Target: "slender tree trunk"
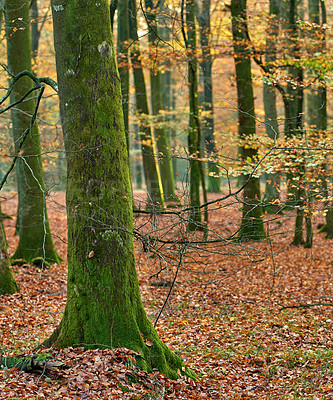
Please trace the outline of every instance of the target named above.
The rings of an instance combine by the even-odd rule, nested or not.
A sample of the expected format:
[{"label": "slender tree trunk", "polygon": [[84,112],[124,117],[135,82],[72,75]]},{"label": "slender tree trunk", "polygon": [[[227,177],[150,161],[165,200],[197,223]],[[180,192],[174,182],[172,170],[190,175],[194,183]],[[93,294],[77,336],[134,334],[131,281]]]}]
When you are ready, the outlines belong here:
[{"label": "slender tree trunk", "polygon": [[[320,115],[321,125],[319,125],[323,132],[327,132],[327,89],[325,81],[322,81],[321,84],[320,89],[322,101],[322,106],[319,113]],[[327,203],[326,224],[326,238],[333,239],[333,202],[331,201]],[[327,24],[326,4],[324,0],[320,0],[321,20],[321,25],[323,26]],[[327,193],[327,180],[328,182],[326,167],[327,169],[327,163],[323,167],[323,185]],[[326,40],[325,31],[326,30],[322,29],[322,51],[326,53]]]},{"label": "slender tree trunk", "polygon": [[38,50],[39,46],[40,32],[38,28],[39,16],[38,5],[37,0],[32,0],[31,3],[30,7],[31,27],[31,46],[32,66],[34,71],[34,73],[37,68],[37,60]]},{"label": "slender tree trunk", "polygon": [[[134,161],[133,159],[134,166],[133,170],[136,184],[136,189],[141,191],[143,182],[143,178],[142,159],[141,145],[138,122],[135,119],[131,124],[131,128],[130,128],[133,133],[134,137],[133,147],[134,153]],[[130,104],[132,104],[132,108],[131,113],[137,115],[137,108],[136,104],[135,93],[130,94]],[[132,80],[132,86],[133,84],[133,78]]]},{"label": "slender tree trunk", "polygon": [[213,60],[210,43],[211,31],[211,23],[210,14],[211,0],[203,0],[201,12],[198,19],[200,30],[200,37],[202,56],[202,61],[199,63],[203,74],[204,96],[202,107],[206,114],[205,115],[202,128],[205,142],[208,161],[208,187],[207,191],[211,193],[217,193],[221,192],[218,162],[214,131],[214,117],[213,94],[212,72]]},{"label": "slender tree trunk", "polygon": [[[155,140],[151,130],[150,124],[143,123],[141,117],[139,130],[142,152],[143,167],[148,197],[148,204],[164,208],[164,197],[161,179],[157,164],[157,158],[155,146]],[[133,43],[130,47],[130,55],[133,72],[136,100],[137,111],[140,116],[149,116],[149,112],[145,82],[141,58],[137,29],[136,5],[135,0],[129,0],[129,32],[130,38]]]},{"label": "slender tree trunk", "polygon": [[[134,259],[132,202],[126,141],[121,101],[121,90],[112,40],[108,2],[104,0],[97,4],[82,0],[68,0],[65,4],[58,0],[53,0],[52,6],[61,119],[64,133],[68,168],[66,197],[68,221],[68,289],[67,301],[62,321],[47,343],[63,347],[77,345],[95,348],[102,346],[126,347],[139,353],[138,363],[149,369],[155,367],[170,377],[177,378],[177,371],[185,367],[183,362],[162,343],[146,314],[141,299]],[[185,373],[192,374],[188,369]]]},{"label": "slender tree trunk", "polygon": [[195,0],[186,0],[185,12],[186,18],[187,37],[183,26],[186,50],[188,73],[189,97],[189,122],[188,145],[190,173],[190,203],[191,209],[189,219],[188,230],[192,231],[202,229],[201,219],[200,198],[200,184],[201,180],[200,161],[199,161],[201,153],[200,151],[201,137],[199,117],[198,98],[198,69],[196,36],[195,17]]},{"label": "slender tree trunk", "polygon": [[[263,96],[265,115],[266,132],[268,137],[273,140],[279,139],[279,132],[276,102],[276,90],[274,86],[265,82],[263,86]],[[271,63],[273,66],[276,59],[276,44],[279,28],[279,0],[270,0],[269,23],[270,24],[267,31],[265,60],[268,67]],[[264,196],[265,208],[268,213],[274,213],[279,210],[279,206],[271,204],[276,200],[279,199],[280,193],[280,177],[278,173],[265,174],[265,180],[266,182]]]},{"label": "slender tree trunk", "polygon": [[129,56],[128,52],[129,40],[129,21],[128,0],[122,0],[118,2],[117,27],[118,34],[117,37],[117,46],[118,68],[121,81],[122,97],[122,104],[124,119],[125,130],[127,142],[128,154],[130,150],[129,133]]},{"label": "slender tree trunk", "polygon": [[[162,103],[163,110],[166,111],[165,119],[166,129],[172,160],[173,177],[175,188],[177,188],[176,157],[172,153],[172,147],[175,143],[175,130],[173,122],[174,116],[170,115],[173,110],[174,112],[173,95],[173,89],[172,85],[173,79],[172,69],[173,65],[173,60],[166,56],[162,62],[162,68],[164,69],[164,73],[160,77],[161,81]],[[172,17],[168,16],[168,10],[164,6],[164,0],[160,0],[158,5],[161,16],[159,19],[158,30],[159,35],[162,40],[160,44],[165,50],[170,52],[170,48],[168,44],[170,42],[171,34]]]},{"label": "slender tree trunk", "polygon": [[[177,105],[176,85],[175,80],[173,76],[171,76],[171,109],[174,113],[175,112]],[[177,182],[178,171],[178,167],[179,163],[178,162],[177,157],[173,157],[172,164],[173,162],[173,166],[174,176],[175,182]],[[177,133],[175,128],[173,128],[171,132],[171,141],[173,145],[177,145]],[[173,118],[177,118],[174,114]]]},{"label": "slender tree trunk", "polygon": [[113,33],[114,24],[114,20],[115,14],[117,10],[118,6],[118,0],[111,0],[110,3],[110,11],[111,29]]},{"label": "slender tree trunk", "polygon": [[4,6],[5,0],[0,0],[0,30],[1,32],[3,22],[4,14]]},{"label": "slender tree trunk", "polygon": [[[326,136],[327,126],[327,92],[326,83],[324,80],[320,80],[316,89],[310,90],[307,96],[307,111],[309,124],[314,131],[313,134],[314,137]],[[309,20],[313,23],[312,28],[312,40],[311,47],[309,50],[311,56],[319,52],[326,53],[326,45],[325,30],[321,27],[327,23],[326,16],[326,8],[325,1],[319,0],[308,0]],[[323,163],[318,169],[320,185],[320,189],[326,199],[329,195],[327,169],[327,163]],[[326,205],[326,223],[324,229],[327,238],[333,238],[333,213],[332,202],[327,201]],[[311,79],[316,77],[312,74]]]},{"label": "slender tree trunk", "polygon": [[[238,102],[238,132],[240,140],[251,140],[256,133],[255,124],[255,120],[254,99],[251,72],[251,58],[249,53],[249,49],[247,33],[247,27],[246,0],[232,0],[231,4],[233,40]],[[265,236],[265,232],[262,215],[262,209],[260,203],[260,179],[257,177],[250,177],[244,174],[242,177],[243,182],[248,181],[244,189],[241,226],[238,236],[238,240],[242,241],[251,240],[262,240]],[[255,162],[257,155],[257,147],[242,146],[239,150],[241,159],[246,162],[250,159]]]},{"label": "slender tree trunk", "polygon": [[[37,257],[43,257],[46,261],[59,262],[59,257],[56,253],[50,232],[45,200],[46,192],[44,184],[42,166],[40,141],[38,127],[34,124],[24,143],[17,165],[17,176],[19,203],[18,208],[18,224],[19,242],[18,247],[13,257],[30,261]],[[29,5],[29,0],[7,0],[5,4],[8,67],[11,73],[15,75],[24,70],[31,71],[31,55]],[[28,128],[30,120],[35,108],[35,100],[31,97],[16,105],[12,112],[13,135],[16,148],[24,131]],[[32,83],[29,77],[23,77],[15,84],[15,88],[10,97],[12,103],[17,102],[32,89]]]},{"label": "slender tree trunk", "polygon": [[[290,138],[297,137],[301,138],[303,134],[303,107],[304,95],[302,86],[303,82],[303,68],[296,65],[290,65],[288,69],[287,93],[289,110],[288,115],[288,119],[285,115],[285,138]],[[284,12],[285,19],[284,24],[287,34],[286,46],[287,46],[286,52],[296,59],[300,59],[300,53],[299,34],[297,24],[297,0],[285,1]],[[298,197],[303,190],[299,190],[300,174],[294,170],[299,170],[299,165],[293,165],[286,174],[287,180],[287,205],[292,207],[301,206],[303,200]],[[296,152],[290,151],[288,156],[294,156]]]},{"label": "slender tree trunk", "polygon": [[[295,225],[294,238],[292,244],[297,246],[303,243],[303,232],[304,206],[306,197],[306,193],[303,180],[305,169],[304,161],[298,162],[293,162],[303,156],[299,152],[292,150],[288,152],[287,157],[292,160],[293,164],[286,173],[288,190],[287,195],[287,206],[296,207],[297,211]],[[303,106],[304,100],[303,77],[303,69],[295,63],[288,68],[288,78],[287,87],[288,105],[289,109],[288,114],[288,118],[285,118],[285,136],[287,139],[292,138],[302,138],[303,134]],[[285,26],[287,30],[288,38],[286,42],[287,52],[297,60],[300,58],[300,41],[297,23],[297,0],[290,0],[285,3],[284,13],[285,15]]]},{"label": "slender tree trunk", "polygon": [[2,220],[2,213],[0,208],[0,295],[11,294],[18,292],[18,286],[15,280],[12,272],[10,268],[10,264],[7,249],[7,245],[4,228]]},{"label": "slender tree trunk", "polygon": [[[314,145],[319,138],[319,131],[322,135],[322,125],[326,123],[327,119],[321,120],[323,116],[323,112],[321,112],[321,108],[324,108],[326,115],[326,101],[323,105],[322,86],[316,90],[310,89],[307,95],[307,112],[310,130],[308,130],[307,137]],[[308,9],[309,21],[312,23],[311,30],[308,34],[311,40],[308,50],[311,55],[314,55],[318,50],[318,46],[323,43],[319,40],[320,12],[320,0],[308,0]],[[315,185],[309,181],[308,188],[308,199],[307,210],[305,215],[306,237],[304,245],[305,248],[311,248],[313,241],[313,231],[311,217],[311,210],[312,204],[311,199],[314,193]],[[313,175],[318,173],[323,185],[319,185],[320,189],[324,189],[326,198],[328,194],[327,187],[326,176],[326,165],[317,168],[308,168],[308,173]],[[315,79],[314,75],[309,74],[309,79]],[[317,116],[318,113],[319,119]]]},{"label": "slender tree trunk", "polygon": [[[152,109],[151,107],[152,116],[157,119],[156,123],[154,125],[154,130],[159,157],[159,166],[165,199],[167,201],[179,201],[175,192],[175,187],[173,175],[172,159],[166,129],[159,119],[161,118],[160,112],[163,109],[162,104],[161,74],[157,57],[154,61],[154,65],[150,70],[151,98]],[[156,10],[152,0],[145,0],[147,19],[149,23],[149,32],[148,36],[150,51],[152,55],[157,53],[159,37],[158,36],[158,28],[155,14]]]}]

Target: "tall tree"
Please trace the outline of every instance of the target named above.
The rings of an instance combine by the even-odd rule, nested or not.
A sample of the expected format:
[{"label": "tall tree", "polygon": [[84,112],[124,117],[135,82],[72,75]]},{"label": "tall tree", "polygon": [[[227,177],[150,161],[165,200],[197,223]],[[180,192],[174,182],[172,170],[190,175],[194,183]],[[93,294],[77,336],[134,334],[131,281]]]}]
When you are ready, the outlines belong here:
[{"label": "tall tree", "polygon": [[[303,78],[303,68],[296,63],[300,58],[300,46],[299,33],[297,23],[297,0],[292,0],[286,2],[286,11],[287,47],[287,51],[293,58],[288,69],[287,91],[286,91],[289,102],[289,112],[288,119],[286,115],[285,138],[301,138],[303,135],[303,109],[304,101]],[[287,171],[288,190],[287,197],[288,195],[287,204],[297,207],[295,224],[294,237],[292,244],[297,246],[303,243],[303,238],[304,202],[306,195],[303,179],[305,170],[304,162],[294,164],[291,170]],[[289,155],[293,155],[293,151]]]},{"label": "tall tree", "polygon": [[217,164],[218,161],[216,156],[217,154],[214,131],[214,117],[213,94],[212,69],[213,63],[211,44],[211,0],[202,0],[202,4],[201,11],[198,17],[202,57],[200,64],[203,76],[204,94],[202,108],[205,112],[202,128],[205,142],[208,159],[208,192],[217,193],[221,191],[220,185],[219,168]]},{"label": "tall tree", "polygon": [[2,218],[2,213],[0,208],[0,295],[11,294],[16,293],[19,289],[12,272],[10,268],[10,264],[7,249],[7,245],[4,228]]},{"label": "tall tree", "polygon": [[[318,137],[322,136],[325,137],[327,129],[327,89],[325,80],[320,75],[318,85],[314,90],[310,90],[307,96],[307,113],[310,126],[313,131],[314,129],[314,135]],[[311,40],[309,52],[312,57],[319,53],[326,54],[326,43],[325,30],[323,27],[327,22],[325,1],[321,0],[308,0],[308,7],[309,19],[312,24],[311,27]],[[323,230],[326,232],[326,237],[332,239],[333,237],[333,208],[331,202],[328,201],[326,205],[327,210],[326,214],[326,223]],[[327,163],[323,163],[318,169],[319,176],[320,188],[323,191],[324,197],[328,197],[327,172]],[[318,78],[318,76],[311,74],[311,78]]]},{"label": "tall tree", "polygon": [[129,348],[139,353],[138,362],[147,368],[157,367],[162,373],[174,378],[178,376],[177,369],[185,368],[184,363],[162,343],[146,314],[141,299],[134,259],[131,191],[127,151],[121,102],[121,90],[116,64],[110,25],[110,16],[107,0],[95,4],[84,0],[69,0],[65,3],[55,0],[52,3],[54,26],[54,34],[61,117],[65,141],[68,169],[66,198],[68,215],[68,287],[67,303],[61,323],[46,343],[64,347],[81,343],[88,347],[111,346]]},{"label": "tall tree", "polygon": [[[200,128],[198,98],[198,71],[197,50],[196,27],[195,23],[196,7],[195,0],[182,0],[182,26],[186,52],[188,75],[189,97],[189,120],[188,143],[190,178],[190,205],[191,209],[189,219],[188,230],[193,230],[202,229],[201,219],[200,198],[200,182],[202,182],[200,159],[201,132]],[[185,20],[183,18],[185,11]]]},{"label": "tall tree", "polygon": [[[157,17],[158,23],[158,32],[161,39],[159,45],[166,51],[166,55],[161,62],[161,66],[164,70],[160,77],[161,81],[162,101],[162,107],[164,111],[166,111],[164,120],[166,125],[165,128],[167,132],[168,141],[170,148],[170,152],[172,153],[171,147],[175,144],[175,130],[173,120],[174,118],[171,113],[174,109],[173,98],[174,94],[173,79],[173,61],[171,57],[168,57],[168,53],[170,49],[171,30],[173,18],[170,14],[170,9],[165,4],[165,0],[159,0],[158,5],[159,9],[159,13]],[[172,155],[172,164],[175,188],[177,185],[177,158]]]},{"label": "tall tree", "polygon": [[118,1],[117,16],[117,46],[118,68],[121,81],[122,97],[122,105],[123,109],[125,130],[127,142],[128,150],[128,154],[130,149],[129,134],[129,56],[128,52],[129,38],[129,29],[128,6],[128,0],[122,0]]},{"label": "tall tree", "polygon": [[[37,124],[35,122],[29,133],[20,152],[20,156],[17,162],[17,178],[19,202],[18,207],[18,222],[19,244],[13,257],[30,261],[37,257],[43,257],[46,261],[59,262],[59,257],[55,251],[52,237],[50,231],[46,207],[46,193],[43,176],[40,140]],[[14,76],[23,70],[31,71],[31,52],[29,6],[29,0],[6,0],[5,7],[8,69]],[[16,151],[23,133],[29,126],[31,118],[35,108],[35,102],[33,96],[27,96],[32,88],[32,82],[30,78],[24,77],[17,81],[10,97],[12,103],[19,102],[11,111],[13,130],[13,135]]]},{"label": "tall tree", "polygon": [[[280,0],[270,0],[269,13],[269,25],[267,30],[266,43],[266,49],[265,60],[266,66],[273,75],[273,71],[271,68],[274,64],[276,60],[277,46],[277,41],[279,29],[279,10]],[[264,82],[263,89],[263,98],[265,114],[265,123],[267,136],[272,140],[276,140],[279,136],[279,129],[277,117],[276,94],[276,89],[271,82]],[[266,204],[265,209],[269,212],[275,212],[278,210],[278,206],[271,205],[275,200],[279,199],[280,185],[280,177],[278,173],[267,173],[265,176],[266,183],[265,185],[264,200]]]},{"label": "tall tree", "polygon": [[36,67],[37,59],[39,44],[40,34],[40,30],[38,29],[39,15],[38,4],[37,0],[32,0],[30,4],[31,29],[31,53],[33,64],[34,70]]},{"label": "tall tree", "polygon": [[[160,119],[160,113],[163,109],[162,102],[162,97],[161,74],[158,58],[156,57],[150,70],[151,98],[151,115],[157,119],[156,124],[154,124],[154,131],[159,157],[159,166],[165,199],[167,201],[171,201],[178,200],[175,189],[172,160],[166,128],[158,119]],[[158,49],[158,44],[160,40],[158,30],[156,14],[158,8],[154,6],[153,0],[145,0],[146,10],[146,16],[148,24],[149,32],[148,36],[150,51],[152,55],[157,53]]]},{"label": "tall tree", "polygon": [[[300,58],[300,44],[299,31],[297,23],[298,10],[297,7],[298,3],[297,0],[284,0],[281,4],[282,25],[284,28],[286,37],[284,50],[288,60],[286,96],[288,105],[287,111],[285,102],[285,136],[287,139],[292,138],[302,137],[303,133],[303,105],[304,101],[303,80],[303,69],[298,62]],[[294,242],[295,246],[303,241],[302,237],[303,215],[301,204],[305,194],[304,189],[299,183],[300,175],[304,175],[304,168],[294,164],[293,167],[286,173],[288,189],[287,196],[287,204],[292,207],[297,206],[297,212]],[[293,152],[288,155],[294,156]],[[299,170],[296,174],[295,169]]]},{"label": "tall tree", "polygon": [[134,79],[136,102],[137,111],[139,115],[140,121],[139,133],[141,145],[144,175],[147,188],[148,202],[150,204],[164,208],[164,197],[160,174],[157,164],[157,158],[155,146],[155,140],[150,124],[144,123],[142,119],[143,116],[148,116],[149,112],[146,87],[142,64],[137,25],[137,17],[136,0],[129,0],[129,32],[130,40],[134,42],[130,47],[130,56]]},{"label": "tall tree", "polygon": [[[247,22],[247,10],[246,0],[231,0],[232,28],[237,89],[238,107],[238,133],[239,137],[242,141],[251,140],[256,133],[255,120],[254,98],[251,71],[251,48],[248,37]],[[260,203],[260,178],[243,174],[243,182],[246,183],[244,189],[242,213],[242,219],[238,237],[239,241],[252,240],[262,240],[265,236],[265,232],[262,215],[262,209]],[[241,159],[245,162],[251,161],[255,161],[257,157],[257,148],[246,145],[242,145],[239,150]]]}]

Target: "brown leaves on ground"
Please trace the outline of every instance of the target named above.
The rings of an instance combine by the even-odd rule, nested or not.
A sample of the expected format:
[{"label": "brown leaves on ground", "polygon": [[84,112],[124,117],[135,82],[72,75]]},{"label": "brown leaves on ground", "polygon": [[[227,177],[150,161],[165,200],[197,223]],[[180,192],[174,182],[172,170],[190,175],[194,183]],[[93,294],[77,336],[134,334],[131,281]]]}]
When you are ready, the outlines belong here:
[{"label": "brown leaves on ground", "polygon": [[[333,395],[333,317],[332,266],[333,256],[332,241],[324,239],[324,234],[315,234],[313,248],[291,247],[295,215],[290,212],[278,217],[266,218],[270,233],[269,241],[239,244],[226,240],[239,227],[240,213],[230,206],[215,211],[211,214],[210,227],[215,233],[210,233],[209,238],[224,237],[224,242],[202,246],[198,244],[189,246],[167,305],[157,324],[158,333],[164,342],[184,359],[186,365],[195,370],[201,379],[198,383],[184,377],[174,382],[155,371],[151,374],[137,369],[133,352],[126,349],[110,349],[85,351],[81,348],[54,351],[52,355],[71,366],[68,370],[58,371],[55,377],[37,376],[13,369],[0,371],[0,397],[10,399],[90,399],[331,399]],[[1,297],[0,310],[1,347],[4,354],[32,354],[35,347],[50,335],[60,321],[66,298],[66,262],[41,272],[36,266],[26,265],[13,267],[21,293]],[[169,246],[162,259],[155,250],[143,252],[140,243],[135,244],[141,291],[148,315],[154,321],[171,287],[178,263],[177,252],[180,247],[180,242]],[[63,195],[59,194],[49,201],[48,208],[52,227],[60,238],[55,240],[59,253],[64,259],[66,226]],[[167,232],[163,238],[159,229],[160,240],[170,238],[172,220],[164,216],[159,225]],[[135,228],[142,232],[151,232],[151,225],[140,215],[135,221]],[[6,229],[11,252],[15,246],[13,232],[14,220],[6,220]],[[3,211],[11,215],[15,212],[15,202],[4,202]],[[179,230],[177,237],[188,238],[186,231]],[[322,216],[314,224],[322,221]]]},{"label": "brown leaves on ground", "polygon": [[52,352],[55,358],[65,360],[70,369],[64,370],[59,370],[50,377],[46,373],[38,376],[13,369],[4,369],[0,372],[2,380],[0,387],[1,394],[7,399],[30,399],[34,398],[43,399],[137,399],[181,398],[185,395],[194,392],[201,398],[199,385],[187,377],[173,382],[157,372],[150,374],[137,368],[135,360],[135,353],[127,349],[84,350],[84,348],[68,348]]}]

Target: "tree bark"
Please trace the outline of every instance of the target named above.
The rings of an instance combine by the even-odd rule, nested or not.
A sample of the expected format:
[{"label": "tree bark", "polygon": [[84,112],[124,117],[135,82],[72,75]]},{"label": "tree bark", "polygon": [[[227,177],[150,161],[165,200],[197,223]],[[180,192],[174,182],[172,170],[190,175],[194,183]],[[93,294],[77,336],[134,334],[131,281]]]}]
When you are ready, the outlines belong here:
[{"label": "tree bark", "polygon": [[130,47],[130,55],[134,79],[136,102],[137,110],[140,120],[139,132],[142,152],[143,167],[148,197],[148,205],[149,207],[153,205],[161,208],[165,207],[163,190],[159,170],[157,164],[157,159],[154,136],[151,130],[150,124],[143,123],[141,116],[149,116],[149,112],[145,80],[143,70],[137,30],[137,19],[136,4],[135,0],[129,0],[129,30],[130,40],[134,42]]},{"label": "tree bark", "polygon": [[[172,159],[166,129],[164,125],[160,120],[161,116],[160,112],[163,110],[162,101],[161,73],[159,63],[157,59],[154,59],[154,65],[150,69],[151,97],[151,115],[157,120],[154,124],[154,131],[159,158],[159,166],[165,199],[167,201],[179,201],[175,191],[175,187],[173,173]],[[149,32],[148,37],[150,51],[152,55],[157,53],[159,40],[156,16],[156,9],[152,0],[145,0],[146,14]]]},{"label": "tree bark", "polygon": [[[83,0],[69,0],[65,3],[59,0],[53,0],[52,7],[61,118],[64,134],[68,169],[66,198],[68,221],[68,289],[67,301],[62,321],[47,343],[63,347],[79,345],[92,348],[108,346],[129,348],[141,354],[137,362],[147,369],[155,367],[170,377],[177,378],[177,369],[185,368],[183,362],[162,343],[146,314],[141,299],[134,259],[132,202],[126,142],[122,110],[120,81],[116,65],[111,32],[108,2],[104,0],[96,4]],[[192,374],[188,369],[185,373]]]},{"label": "tree bark", "polygon": [[[278,139],[279,135],[279,130],[277,117],[276,96],[276,88],[271,84],[265,82],[263,86],[263,96],[265,115],[265,123],[267,136],[271,139],[274,140]],[[270,68],[270,64],[273,65],[276,59],[276,50],[277,52],[276,44],[279,28],[279,0],[270,0],[269,21],[269,26],[267,31],[266,46],[266,52],[265,59],[267,67]],[[276,200],[279,199],[280,191],[280,177],[278,173],[267,173],[265,176],[265,190],[264,194],[265,210],[269,213],[274,213],[279,210],[279,206],[271,204]]]},{"label": "tree bark", "polygon": [[202,127],[208,160],[208,186],[207,191],[211,193],[217,193],[221,192],[217,153],[215,141],[214,126],[213,84],[212,75],[213,58],[211,52],[210,40],[211,34],[211,21],[210,14],[211,0],[203,0],[201,12],[198,19],[200,31],[200,38],[202,55],[202,59],[200,65],[203,75],[204,95],[202,109],[206,112]]},{"label": "tree bark", "polygon": [[[46,193],[43,176],[40,141],[38,128],[35,122],[25,141],[16,167],[17,177],[19,202],[18,207],[18,223],[19,243],[13,258],[22,258],[28,262],[40,256],[50,262],[59,262],[60,258],[56,253],[50,231],[46,207]],[[15,75],[24,70],[31,71],[31,53],[29,7],[29,0],[6,0],[5,9],[8,67],[11,73]],[[35,100],[30,96],[11,110],[13,129],[13,136],[16,150],[23,133],[29,125],[31,117],[35,108]],[[23,77],[15,83],[15,88],[10,97],[12,103],[17,102],[33,88],[31,78]]]},{"label": "tree bark", "polygon": [[[161,76],[162,106],[163,110],[167,112],[165,116],[165,121],[168,140],[171,154],[172,152],[172,147],[176,144],[175,135],[176,137],[173,119],[176,117],[170,113],[175,112],[174,103],[174,98],[173,75],[172,71],[173,65],[173,59],[166,56],[162,62],[162,67],[164,72]],[[160,13],[160,18],[158,18],[159,35],[162,40],[160,44],[167,52],[171,50],[169,44],[171,36],[172,18],[168,13],[169,12],[167,7],[165,7],[164,0],[160,0],[158,5]],[[177,158],[172,155],[172,164],[174,183],[176,189],[177,187]]]},{"label": "tree bark", "polygon": [[200,184],[201,180],[200,163],[200,147],[201,137],[199,117],[198,98],[198,70],[196,33],[195,20],[195,0],[186,0],[185,10],[187,34],[186,37],[185,26],[183,26],[183,34],[185,42],[188,73],[189,99],[189,121],[188,144],[190,175],[190,211],[188,227],[188,231],[203,230],[201,219],[200,198]]},{"label": "tree bark", "polygon": [[[238,103],[238,134],[240,139],[244,141],[251,140],[256,133],[255,120],[254,100],[251,70],[251,56],[249,52],[250,47],[247,34],[247,27],[246,0],[232,0],[231,5],[233,41]],[[265,239],[265,231],[262,216],[262,210],[260,202],[260,178],[243,174],[242,179],[244,184],[247,180],[243,195],[242,219],[238,237],[238,241],[257,240]],[[244,145],[239,148],[241,160],[244,162],[255,162],[257,155],[257,148]]]},{"label": "tree bark", "polygon": [[[312,135],[318,137],[322,136],[326,137],[327,127],[327,90],[326,83],[323,79],[319,81],[318,87],[307,94],[307,111],[309,124],[313,132]],[[318,52],[326,53],[326,43],[325,30],[321,27],[327,23],[326,16],[326,6],[324,1],[320,0],[308,0],[309,20],[313,23],[312,28],[312,40],[311,47],[309,50],[311,56]],[[325,161],[318,169],[320,185],[320,189],[323,193],[323,196],[327,198],[329,195],[328,187],[327,164]],[[326,233],[326,237],[332,239],[333,237],[333,209],[331,201],[327,201],[325,206],[327,210],[326,215],[326,222],[324,230]]]},{"label": "tree bark", "polygon": [[0,295],[12,294],[19,291],[18,286],[15,280],[12,272],[10,268],[10,263],[8,254],[7,249],[7,245],[4,228],[2,218],[2,213],[0,208]]},{"label": "tree bark", "polygon": [[[304,101],[303,78],[303,68],[296,65],[290,65],[288,68],[288,78],[286,92],[288,100],[288,105],[289,109],[285,116],[285,138],[302,137],[303,133],[303,105]],[[300,58],[300,51],[299,34],[297,24],[297,0],[285,1],[284,15],[285,13],[285,27],[287,31],[286,52],[292,56],[296,60]],[[300,168],[298,165],[293,165],[290,170],[286,172],[287,182],[287,205],[292,207],[300,205],[299,193],[302,193],[299,189],[299,178],[304,174],[304,170],[301,174],[293,171]],[[287,156],[291,157],[295,153],[291,151]]]},{"label": "tree bark", "polygon": [[128,156],[130,151],[129,130],[129,56],[128,52],[129,40],[129,23],[128,0],[122,0],[118,2],[117,27],[117,48],[118,68],[121,81],[122,97],[122,105],[124,118],[124,122],[127,144],[128,152]]},{"label": "tree bark", "polygon": [[37,58],[39,45],[40,33],[38,26],[39,13],[37,0],[32,0],[31,3],[30,7],[31,27],[31,54],[33,66],[34,71],[37,67]]}]

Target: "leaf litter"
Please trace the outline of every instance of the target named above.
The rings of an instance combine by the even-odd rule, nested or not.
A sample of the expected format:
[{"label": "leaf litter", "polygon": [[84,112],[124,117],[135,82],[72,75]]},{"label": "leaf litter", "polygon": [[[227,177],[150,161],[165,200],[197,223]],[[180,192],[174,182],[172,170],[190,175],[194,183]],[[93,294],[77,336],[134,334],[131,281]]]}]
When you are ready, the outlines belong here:
[{"label": "leaf litter", "polygon": [[[164,310],[156,328],[162,340],[185,361],[186,365],[194,370],[200,378],[197,382],[183,376],[174,382],[156,371],[148,373],[137,368],[133,351],[126,349],[83,350],[83,348],[52,350],[52,355],[68,365],[69,369],[56,371],[52,377],[27,373],[13,368],[0,370],[0,399],[201,399],[333,399],[333,315],[332,268],[333,256],[332,241],[324,239],[324,234],[315,233],[313,249],[291,246],[295,216],[288,211],[276,221],[270,222],[271,240],[239,246],[232,243],[222,253],[212,246],[206,253],[192,247],[188,252]],[[20,286],[20,293],[1,297],[0,312],[1,353],[8,356],[16,354],[31,355],[39,344],[51,334],[61,319],[66,300],[66,282],[67,266],[65,261],[42,271],[34,265],[13,266],[15,278]],[[154,321],[168,295],[175,271],[175,265],[164,269],[158,256],[143,252],[140,243],[135,245],[141,294],[149,317]],[[57,248],[62,258],[66,259],[66,224],[63,193],[57,193],[49,200],[48,210]],[[240,220],[240,213],[229,207],[216,210],[211,214],[210,227],[220,234],[233,232]],[[15,220],[5,220],[8,243],[12,254],[15,248],[17,239],[14,235]],[[3,202],[3,211],[12,216],[15,212],[15,201]],[[135,218],[135,228],[145,226],[144,217]],[[175,253],[169,253],[169,259],[177,258],[176,248]],[[313,226],[323,222],[319,215]]]}]

